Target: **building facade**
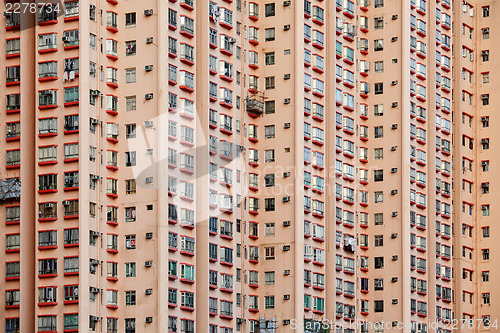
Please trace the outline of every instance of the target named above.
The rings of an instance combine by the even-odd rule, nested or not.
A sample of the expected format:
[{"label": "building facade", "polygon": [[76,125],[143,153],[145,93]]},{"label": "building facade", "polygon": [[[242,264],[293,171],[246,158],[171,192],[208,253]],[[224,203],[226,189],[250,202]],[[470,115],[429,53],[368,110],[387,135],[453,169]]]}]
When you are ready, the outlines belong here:
[{"label": "building facade", "polygon": [[0,306],[5,319],[0,328],[6,332],[181,332],[320,332],[319,323],[327,318],[331,332],[379,332],[404,325],[405,332],[451,332],[452,319],[483,319],[482,325],[460,327],[461,331],[494,331],[495,299],[494,215],[494,126],[495,84],[494,31],[495,3],[411,0],[199,1],[72,0],[33,7],[6,1],[0,23],[5,29],[0,54],[6,65],[0,67],[0,98],[5,98],[6,110],[0,113],[0,227],[2,256]]}]

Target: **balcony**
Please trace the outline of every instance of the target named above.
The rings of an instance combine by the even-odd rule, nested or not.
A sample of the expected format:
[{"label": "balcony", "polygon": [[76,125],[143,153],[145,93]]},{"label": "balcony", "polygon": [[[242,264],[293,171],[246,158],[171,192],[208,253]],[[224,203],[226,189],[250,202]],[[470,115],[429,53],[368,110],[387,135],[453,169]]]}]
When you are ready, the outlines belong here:
[{"label": "balcony", "polygon": [[252,96],[254,97],[247,97],[246,102],[246,110],[251,118],[256,118],[263,114],[264,110],[264,105],[263,98],[264,97],[260,98],[256,96]]}]

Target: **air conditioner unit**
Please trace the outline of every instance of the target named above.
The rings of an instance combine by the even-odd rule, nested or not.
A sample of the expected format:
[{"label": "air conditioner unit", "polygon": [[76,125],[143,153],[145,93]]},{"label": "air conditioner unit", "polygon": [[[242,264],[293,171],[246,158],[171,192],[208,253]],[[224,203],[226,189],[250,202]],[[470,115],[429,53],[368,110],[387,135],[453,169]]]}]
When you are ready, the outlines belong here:
[{"label": "air conditioner unit", "polygon": [[290,251],[290,245],[284,245],[283,247],[283,251]]},{"label": "air conditioner unit", "polygon": [[153,263],[152,261],[146,261],[145,263],[145,267],[152,267]]},{"label": "air conditioner unit", "polygon": [[154,99],[153,98],[153,93],[149,93],[145,95],[145,99],[148,100]]},{"label": "air conditioner unit", "polygon": [[488,143],[488,139],[481,139],[481,143],[484,144]]},{"label": "air conditioner unit", "polygon": [[291,126],[291,124],[289,123],[285,123],[284,126],[285,129],[289,129]]},{"label": "air conditioner unit", "polygon": [[284,5],[286,7],[291,5],[291,1],[284,1],[283,3],[283,7]]},{"label": "air conditioner unit", "polygon": [[290,324],[290,320],[288,319],[284,319],[283,321],[283,325],[289,325]]},{"label": "air conditioner unit", "polygon": [[91,231],[91,237],[95,238],[98,237],[99,237],[100,233],[97,231]]},{"label": "air conditioner unit", "polygon": [[397,238],[397,233],[392,233],[391,236],[392,240],[393,239]]},{"label": "air conditioner unit", "polygon": [[392,217],[397,217],[398,216],[398,212],[392,212]]},{"label": "air conditioner unit", "polygon": [[284,270],[284,273],[282,273],[286,276],[289,276],[290,274],[290,270]]},{"label": "air conditioner unit", "polygon": [[397,80],[393,80],[391,83],[392,86],[394,86],[398,84],[398,81]]},{"label": "air conditioner unit", "polygon": [[284,100],[284,104],[290,104],[291,100],[290,98],[285,98]]},{"label": "air conditioner unit", "polygon": [[288,80],[292,77],[291,76],[290,74],[284,74],[284,80]]},{"label": "air conditioner unit", "polygon": [[145,127],[152,127],[153,125],[153,121],[145,121],[144,124]]},{"label": "air conditioner unit", "polygon": [[392,257],[392,261],[397,261],[398,259],[398,255],[393,255]]},{"label": "air conditioner unit", "polygon": [[147,70],[148,72],[153,70],[153,65],[146,65],[145,68],[146,72]]},{"label": "air conditioner unit", "polygon": [[391,151],[397,151],[397,146],[392,146],[391,149]]},{"label": "air conditioner unit", "polygon": [[481,208],[482,210],[486,210],[489,208],[486,206],[482,206]]},{"label": "air conditioner unit", "polygon": [[153,177],[146,177],[145,182],[148,184],[153,183]]},{"label": "air conditioner unit", "polygon": [[44,206],[46,208],[53,208],[54,207],[54,203],[45,203]]},{"label": "air conditioner unit", "polygon": [[146,317],[146,323],[152,323],[153,321],[153,317]]},{"label": "air conditioner unit", "polygon": [[398,169],[396,168],[391,168],[391,173],[397,173]]},{"label": "air conditioner unit", "polygon": [[146,151],[146,155],[153,155],[153,149],[147,149]]},{"label": "air conditioner unit", "polygon": [[99,322],[99,317],[91,315],[90,316],[90,321],[93,322]]},{"label": "air conditioner unit", "polygon": [[91,4],[90,7],[90,9],[95,10],[96,8],[96,6]]},{"label": "air conditioner unit", "polygon": [[153,233],[152,232],[148,232],[147,234],[146,232],[146,239],[152,239],[153,237]]},{"label": "air conditioner unit", "polygon": [[91,123],[92,125],[96,125],[99,124],[99,120],[94,118],[91,118]]},{"label": "air conditioner unit", "polygon": [[235,38],[231,38],[230,37],[229,42],[232,44],[236,43],[236,39]]},{"label": "air conditioner unit", "polygon": [[391,282],[392,282],[394,283],[398,281],[398,278],[396,277],[392,277]]},{"label": "air conditioner unit", "polygon": [[146,289],[145,292],[146,295],[152,295],[153,293],[153,289]]},{"label": "air conditioner unit", "polygon": [[393,129],[397,129],[398,128],[398,124],[392,124],[391,128]]},{"label": "air conditioner unit", "polygon": [[284,300],[290,300],[290,294],[285,294],[283,297]]},{"label": "air conditioner unit", "polygon": [[398,325],[398,321],[392,321],[391,325],[394,327],[396,327]]},{"label": "air conditioner unit", "polygon": [[285,196],[287,197],[283,197],[283,202],[290,202],[290,196]]},{"label": "air conditioner unit", "polygon": [[91,287],[90,290],[91,293],[95,294],[99,293],[99,288],[93,287]]},{"label": "air conditioner unit", "polygon": [[100,91],[98,90],[90,90],[90,95],[93,96],[99,96]]},{"label": "air conditioner unit", "polygon": [[398,37],[392,37],[391,40],[392,42],[396,42],[398,39]]},{"label": "air conditioner unit", "polygon": [[290,177],[290,172],[284,172],[283,177],[286,178]]},{"label": "air conditioner unit", "polygon": [[69,42],[70,40],[70,38],[66,36],[63,36],[62,39],[63,42]]},{"label": "air conditioner unit", "polygon": [[90,259],[90,264],[94,266],[100,265],[99,264],[99,260],[95,259]]},{"label": "air conditioner unit", "polygon": [[392,102],[392,108],[394,108],[398,107],[398,102]]},{"label": "air conditioner unit", "polygon": [[398,19],[398,15],[397,14],[393,14],[395,15],[392,15],[392,20],[397,20]]},{"label": "air conditioner unit", "polygon": [[70,202],[69,204],[69,201],[65,200],[66,201],[62,201],[62,205],[65,206],[69,206]]},{"label": "air conditioner unit", "polygon": [[144,14],[145,16],[149,16],[153,15],[153,9],[146,9],[145,11],[144,9]]},{"label": "air conditioner unit", "polygon": [[150,37],[146,38],[146,44],[152,44],[153,42],[153,37]]},{"label": "air conditioner unit", "polygon": [[396,190],[391,190],[391,195],[396,195],[398,191]]},{"label": "air conditioner unit", "polygon": [[289,227],[291,225],[291,221],[283,221],[283,226],[285,227]]},{"label": "air conditioner unit", "polygon": [[392,304],[398,304],[398,300],[396,299],[392,299]]},{"label": "air conditioner unit", "polygon": [[291,26],[289,25],[284,25],[284,30],[287,31],[291,29]]}]

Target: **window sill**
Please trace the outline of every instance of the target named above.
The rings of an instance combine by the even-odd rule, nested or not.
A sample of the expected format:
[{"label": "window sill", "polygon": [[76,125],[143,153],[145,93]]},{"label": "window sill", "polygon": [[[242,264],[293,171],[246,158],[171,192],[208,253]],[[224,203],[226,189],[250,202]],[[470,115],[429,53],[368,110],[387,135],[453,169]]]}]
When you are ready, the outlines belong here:
[{"label": "window sill", "polygon": [[76,16],[70,17],[66,17],[64,18],[64,22],[76,21],[79,20],[79,16],[78,15]]},{"label": "window sill", "polygon": [[56,193],[59,191],[56,189],[49,189],[45,190],[38,190],[39,195],[40,194],[49,193]]},{"label": "window sill", "polygon": [[12,58],[18,57],[20,56],[20,52],[18,53],[7,54],[6,57],[7,59]]},{"label": "window sill", "polygon": [[57,249],[57,245],[52,245],[54,246],[38,246],[38,249],[41,250]]},{"label": "window sill", "polygon": [[52,161],[46,161],[38,162],[39,167],[40,166],[49,165],[53,165],[58,164],[58,161],[56,160]]},{"label": "window sill", "polygon": [[40,275],[39,273],[38,277],[41,278],[47,278],[56,277],[59,275],[57,274],[42,274]]},{"label": "window sill", "polygon": [[39,139],[40,138],[47,137],[53,137],[58,135],[58,133],[41,133],[43,134],[38,134]]},{"label": "window sill", "polygon": [[79,105],[79,101],[75,101],[71,102],[65,102],[64,105],[66,107],[73,106],[77,106]]}]

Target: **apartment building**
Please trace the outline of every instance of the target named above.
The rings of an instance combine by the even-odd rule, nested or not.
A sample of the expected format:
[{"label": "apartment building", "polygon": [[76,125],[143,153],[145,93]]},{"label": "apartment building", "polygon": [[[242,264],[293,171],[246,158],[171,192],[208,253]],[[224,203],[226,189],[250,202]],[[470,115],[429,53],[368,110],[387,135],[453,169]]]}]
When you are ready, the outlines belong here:
[{"label": "apartment building", "polygon": [[[17,2],[6,2],[0,26],[5,26],[5,42],[0,44],[5,63],[0,72],[6,79],[0,90],[7,107],[0,115],[0,139],[5,150],[0,153],[0,222],[0,248],[5,248],[0,273],[0,303],[5,319],[0,328],[6,332],[211,332],[317,332],[323,318],[336,323],[335,332],[382,332],[374,323],[405,324],[407,332],[449,332],[452,318],[494,318],[495,292],[490,282],[495,276],[493,245],[494,191],[492,140],[494,93],[494,4],[415,0],[193,1],[78,0],[39,6],[37,12],[12,13]],[[353,328],[341,327],[357,320],[367,323]]]},{"label": "apartment building", "polygon": [[494,255],[496,246],[492,243],[496,228],[494,223],[495,215],[494,203],[496,198],[494,170],[496,164],[494,151],[495,143],[493,133],[495,126],[495,115],[492,111],[496,102],[494,92],[496,87],[495,72],[499,69],[494,60],[496,43],[494,41],[497,25],[495,21],[495,14],[499,6],[494,2],[470,1],[454,7],[455,33],[454,39],[455,51],[453,60],[454,68],[454,109],[461,112],[455,112],[455,121],[453,125],[455,162],[453,174],[455,186],[453,192],[455,205],[454,214],[454,281],[455,299],[454,306],[455,318],[481,320],[492,325],[497,325],[496,311],[498,293],[493,286],[497,272]]}]

